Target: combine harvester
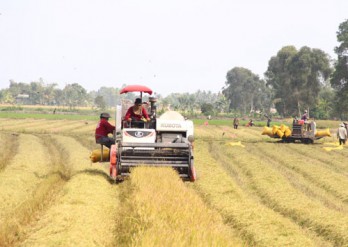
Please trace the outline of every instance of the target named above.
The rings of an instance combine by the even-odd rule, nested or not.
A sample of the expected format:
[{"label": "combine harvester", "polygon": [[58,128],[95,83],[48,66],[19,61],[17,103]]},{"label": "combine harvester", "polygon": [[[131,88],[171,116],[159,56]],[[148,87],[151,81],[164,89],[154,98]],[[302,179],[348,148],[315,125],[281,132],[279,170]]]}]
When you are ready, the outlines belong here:
[{"label": "combine harvester", "polygon": [[313,142],[326,136],[331,137],[329,129],[321,131],[317,131],[315,126],[313,122],[308,124],[310,126],[310,130],[306,130],[306,126],[302,120],[297,121],[293,123],[292,130],[287,126],[283,125],[279,126],[274,125],[273,128],[265,127],[261,135],[267,135],[273,138],[280,138],[282,142],[290,143],[293,142],[299,142],[307,144],[315,143]]},{"label": "combine harvester", "polygon": [[[171,167],[177,171],[183,180],[196,181],[196,173],[194,165],[193,145],[194,139],[194,129],[193,122],[184,118],[180,113],[173,111],[168,111],[157,118],[156,107],[155,103],[158,100],[154,97],[149,97],[150,106],[148,110],[150,121],[134,121],[128,122],[124,119],[125,113],[132,104],[123,100],[121,105],[118,105],[116,111],[116,123],[115,144],[111,146],[110,155],[110,176],[114,179],[122,179],[122,177],[129,175],[131,168],[139,166]],[[121,89],[120,94],[131,92],[140,92],[140,97],[142,100],[142,94],[145,93],[152,95],[152,90],[145,86],[135,85],[131,85]]]}]

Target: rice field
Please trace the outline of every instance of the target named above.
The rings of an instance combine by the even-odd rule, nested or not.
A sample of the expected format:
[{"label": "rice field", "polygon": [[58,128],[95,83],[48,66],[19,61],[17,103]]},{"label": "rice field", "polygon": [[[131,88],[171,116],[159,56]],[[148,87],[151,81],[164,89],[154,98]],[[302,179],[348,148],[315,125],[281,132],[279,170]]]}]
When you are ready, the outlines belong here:
[{"label": "rice field", "polygon": [[[335,135],[336,129],[331,129],[332,136],[317,141],[311,145],[296,143],[282,143],[261,134],[262,127],[239,127],[236,131],[232,126],[195,124],[195,162],[198,178],[195,183],[183,182],[173,170],[166,168],[154,168],[144,167],[134,169],[128,179],[116,184],[108,177],[108,163],[91,163],[89,156],[91,151],[100,147],[94,143],[94,130],[97,122],[93,120],[39,119],[20,119],[0,118],[0,202],[0,246],[197,246],[348,246],[348,145],[339,149]],[[330,120],[329,126],[338,125]],[[320,125],[326,127],[323,120]]]}]

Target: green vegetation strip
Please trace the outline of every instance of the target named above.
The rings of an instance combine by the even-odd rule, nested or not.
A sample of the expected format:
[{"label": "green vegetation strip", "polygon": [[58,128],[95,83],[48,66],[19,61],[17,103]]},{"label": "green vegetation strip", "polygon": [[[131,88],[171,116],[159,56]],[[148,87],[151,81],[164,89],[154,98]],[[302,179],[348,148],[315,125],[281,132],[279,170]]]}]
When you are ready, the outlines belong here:
[{"label": "green vegetation strip", "polygon": [[[207,142],[206,143],[200,141],[196,143],[195,158],[199,178],[195,185],[197,189],[202,195],[206,201],[210,203],[212,207],[217,209],[226,221],[239,231],[244,239],[251,245],[258,246],[315,246],[311,239],[307,237],[304,231],[290,220],[257,202],[249,198],[233,181],[229,175],[227,175],[219,163],[211,157]],[[226,148],[224,147],[219,149],[214,150],[214,152],[223,152]]]}]

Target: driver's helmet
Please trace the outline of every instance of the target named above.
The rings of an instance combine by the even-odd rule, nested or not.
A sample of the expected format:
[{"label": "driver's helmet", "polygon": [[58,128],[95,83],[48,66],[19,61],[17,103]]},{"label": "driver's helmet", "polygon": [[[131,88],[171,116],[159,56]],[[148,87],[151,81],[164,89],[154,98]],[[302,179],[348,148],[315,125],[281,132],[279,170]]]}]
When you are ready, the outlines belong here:
[{"label": "driver's helmet", "polygon": [[108,113],[101,113],[100,116],[100,118],[107,118],[105,119],[111,118],[110,114]]}]

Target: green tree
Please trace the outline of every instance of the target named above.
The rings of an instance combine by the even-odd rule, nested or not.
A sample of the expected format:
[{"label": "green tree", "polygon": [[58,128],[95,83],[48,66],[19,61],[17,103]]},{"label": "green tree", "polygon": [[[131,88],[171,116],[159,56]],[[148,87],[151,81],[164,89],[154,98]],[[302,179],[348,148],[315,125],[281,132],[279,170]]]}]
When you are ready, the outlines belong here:
[{"label": "green tree", "polygon": [[312,109],[311,114],[314,117],[318,119],[329,119],[333,116],[334,110],[334,104],[335,92],[331,86],[329,85],[323,87],[320,91],[318,99],[316,106]]},{"label": "green tree", "polygon": [[106,104],[104,99],[103,96],[98,95],[94,100],[94,102],[97,108],[102,109],[100,110],[105,110],[106,108]]},{"label": "green tree", "polygon": [[267,84],[271,86],[274,91],[273,99],[277,99],[276,108],[279,113],[286,116],[301,114],[301,110],[315,107],[321,87],[324,86],[330,75],[331,71],[328,55],[319,49],[312,49],[308,47],[303,47],[298,51],[292,46],[288,46],[282,48],[276,55],[270,59],[268,69],[265,74],[267,80]]},{"label": "green tree", "polygon": [[13,104],[15,103],[15,99],[9,89],[3,89],[1,90],[0,91],[0,102],[3,103],[9,104]]},{"label": "green tree", "polygon": [[212,104],[208,103],[203,103],[201,106],[201,112],[206,116],[215,114],[214,113],[214,106]]},{"label": "green tree", "polygon": [[248,69],[240,67],[236,67],[227,72],[226,79],[227,77],[226,85],[222,92],[228,101],[229,99],[229,105],[230,109],[234,109],[239,111],[245,114],[251,111],[255,111],[255,102],[258,102],[259,92],[263,89],[262,82],[259,78],[259,76],[254,74]]},{"label": "green tree", "polygon": [[337,59],[334,64],[335,70],[331,78],[331,84],[336,91],[336,110],[341,117],[342,118],[347,118],[348,116],[347,111],[348,113],[348,19],[339,25],[339,29],[337,33],[337,41],[339,42],[339,46],[334,48],[337,55]]},{"label": "green tree", "polygon": [[84,106],[86,105],[87,95],[87,91],[80,85],[76,83],[72,83],[74,84],[69,84],[64,87],[63,92],[63,98],[65,105],[69,106],[70,109],[72,109],[77,106]]}]

